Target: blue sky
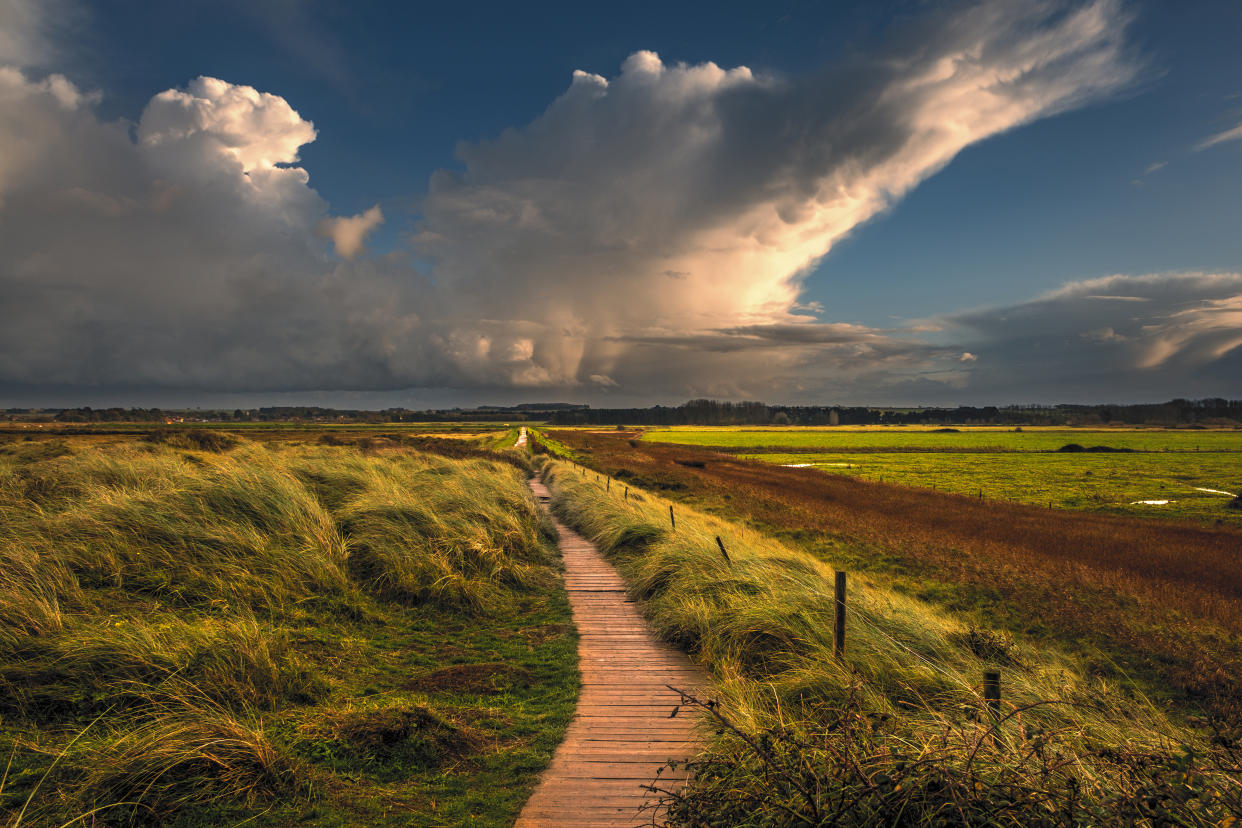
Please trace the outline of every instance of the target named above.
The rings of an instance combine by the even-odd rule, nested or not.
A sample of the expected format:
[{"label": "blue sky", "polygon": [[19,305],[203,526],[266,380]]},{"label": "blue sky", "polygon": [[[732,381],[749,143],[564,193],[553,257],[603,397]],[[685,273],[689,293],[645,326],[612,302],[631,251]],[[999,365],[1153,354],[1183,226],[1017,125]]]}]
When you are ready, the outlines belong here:
[{"label": "blue sky", "polygon": [[[1235,276],[1242,268],[1242,140],[1204,141],[1242,124],[1242,9],[1236,2],[1047,4],[929,3],[616,4],[612,6],[305,2],[35,4],[4,0],[30,35],[3,60],[22,71],[28,91],[58,72],[88,99],[93,129],[120,123],[140,151],[153,128],[140,126],[152,97],[205,76],[281,98],[317,133],[279,166],[305,169],[308,191],[280,208],[280,243],[239,253],[239,261],[284,261],[303,276],[262,291],[289,291],[283,306],[333,342],[313,365],[293,353],[298,338],[280,337],[221,355],[209,332],[182,339],[158,326],[161,308],[144,300],[81,303],[112,308],[48,322],[92,329],[115,350],[87,343],[94,373],[12,357],[0,376],[12,400],[134,397],[168,399],[340,398],[396,404],[569,397],[602,404],[671,401],[697,394],[782,401],[941,402],[1060,400],[1239,394]],[[881,204],[814,226],[820,245],[783,240],[767,248],[766,275],[747,282],[745,244],[728,260],[718,257],[720,234],[752,233],[748,211],[779,187],[804,188],[781,163],[780,152],[807,154],[802,176],[872,187],[866,135],[843,138],[851,111],[881,105],[854,87],[901,89],[924,56],[963,47],[990,71],[1024,49],[1022,39],[1046,32],[1041,50],[1082,33],[1073,16],[1096,11],[1108,29],[1080,51],[1034,70],[1050,76],[1004,89],[1025,109],[1005,123],[983,125],[941,159],[901,157],[910,170],[876,185]],[[661,110],[652,102],[692,81],[670,69],[710,62],[726,70],[748,66],[756,92],[787,87],[754,111],[773,114],[771,134],[759,123],[688,125],[722,130],[721,148],[688,164],[696,175],[671,184],[674,214],[695,213],[681,236],[637,224],[604,231],[614,209],[643,203],[625,186],[612,198],[601,168],[632,145],[607,146],[598,123],[700,117],[700,109]],[[583,214],[599,218],[567,242],[568,223],[536,241],[507,227],[493,242],[472,217],[518,200],[542,215],[575,210],[530,182],[572,183],[576,172],[540,155],[575,155],[578,134],[602,154],[583,153]],[[649,99],[556,110],[576,69],[598,76],[608,99],[622,95],[626,61],[641,49],[659,53],[662,80]],[[1084,330],[1061,330],[1075,285],[1108,277],[1122,279],[1146,315],[1087,315]],[[357,254],[319,220],[360,215],[377,204],[384,215]],[[1011,342],[977,319],[1056,307],[1057,318]],[[237,314],[213,326],[247,330],[245,303],[218,286],[199,305]],[[1013,383],[1001,381],[1035,341],[1063,354]],[[612,250],[637,242],[668,248],[668,262],[700,262],[689,272]],[[659,145],[635,149],[637,168],[618,168],[616,181],[637,180],[664,163]],[[320,297],[302,307],[309,284],[352,284],[348,311]],[[119,363],[157,342],[176,342],[162,363],[127,372]],[[651,316],[611,310],[624,285],[638,284]],[[170,268],[147,234],[130,270]],[[727,144],[766,146],[770,168],[748,180],[746,153]],[[196,232],[230,207],[205,200],[190,211]],[[894,125],[868,109],[877,146],[897,139]],[[739,97],[727,79],[703,101],[723,108]],[[31,244],[9,255],[8,275],[39,257]],[[59,189],[125,200],[98,181]],[[333,240],[337,258],[308,241],[287,249],[290,235]],[[204,370],[205,363],[250,366],[276,351],[265,370]],[[147,190],[173,178],[141,160]],[[13,124],[35,119],[32,96],[9,115]],[[215,282],[236,264],[222,260],[196,280]],[[653,126],[629,140],[680,141]],[[367,329],[342,330],[333,306],[353,321],[368,317]],[[89,261],[99,234],[83,232],[78,253]],[[84,183],[103,163],[83,147]],[[711,204],[720,198],[738,201],[727,222]],[[832,141],[848,141],[849,164],[834,161]],[[569,280],[576,286],[562,308],[551,297]],[[120,265],[101,279],[133,286]],[[503,291],[543,299],[528,309]],[[1075,371],[1083,360],[1099,360],[1099,371]],[[809,272],[786,264],[810,254]],[[705,302],[727,291],[747,300]],[[653,175],[652,205],[666,197]],[[0,267],[7,251],[0,212]],[[218,246],[232,246],[221,219]],[[1108,352],[1078,353],[1083,341]],[[798,141],[781,150],[782,129]]]}]

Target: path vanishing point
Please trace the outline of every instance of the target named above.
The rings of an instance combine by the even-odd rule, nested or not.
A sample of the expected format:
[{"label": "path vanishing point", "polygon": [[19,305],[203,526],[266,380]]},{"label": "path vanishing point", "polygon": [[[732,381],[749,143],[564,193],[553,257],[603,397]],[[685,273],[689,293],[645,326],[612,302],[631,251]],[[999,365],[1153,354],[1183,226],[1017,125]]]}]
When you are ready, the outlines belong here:
[{"label": "path vanishing point", "polygon": [[[594,545],[556,520],[565,569],[565,581],[579,635],[579,662],[583,686],[574,716],[563,741],[516,822],[514,828],[569,828],[573,826],[629,826],[662,824],[661,814],[650,809],[658,797],[645,789],[670,759],[685,760],[696,751],[695,715],[683,707],[677,716],[671,716],[681,698],[670,686],[698,694],[708,685],[704,675],[684,654],[657,640],[627,595],[623,581]],[[682,766],[673,771],[666,768],[660,776],[661,787],[683,784],[688,775]],[[529,485],[545,509],[550,495],[542,483],[534,479]]]}]

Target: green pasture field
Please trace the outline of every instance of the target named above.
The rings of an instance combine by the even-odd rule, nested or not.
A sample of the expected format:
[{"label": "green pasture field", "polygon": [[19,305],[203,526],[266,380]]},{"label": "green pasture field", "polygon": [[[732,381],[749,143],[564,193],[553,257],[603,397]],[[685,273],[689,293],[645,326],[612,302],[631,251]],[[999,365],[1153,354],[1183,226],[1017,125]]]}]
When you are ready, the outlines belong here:
[{"label": "green pasture field", "polygon": [[[1038,453],[872,452],[863,454],[801,453],[761,453],[740,455],[780,465],[803,465],[830,473],[900,484],[1054,507],[1130,515],[1167,517],[1242,525],[1242,510],[1226,508],[1231,496],[1200,490],[1207,489],[1236,493],[1242,488],[1242,472],[1237,455],[1219,452],[1177,452],[1104,454],[1084,453]],[[1140,501],[1169,501],[1165,503],[1144,503]]]},{"label": "green pasture field", "polygon": [[1009,427],[958,427],[953,431],[941,431],[926,427],[873,427],[826,428],[804,427],[765,428],[707,427],[683,427],[647,431],[642,439],[654,442],[734,449],[743,448],[778,448],[819,451],[916,450],[923,451],[1054,451],[1068,444],[1148,451],[1242,451],[1242,430],[1177,429],[1077,429],[1028,427],[1019,432]]},{"label": "green pasture field", "polygon": [[[1242,511],[1225,506],[1242,488],[1242,430],[1095,429],[963,427],[951,432],[919,427],[788,428],[696,428],[649,431],[643,436],[646,441],[720,448],[767,463],[815,468],[828,473],[1059,508],[1242,525]],[[1068,444],[1119,449],[1114,452],[1058,452]]]}]

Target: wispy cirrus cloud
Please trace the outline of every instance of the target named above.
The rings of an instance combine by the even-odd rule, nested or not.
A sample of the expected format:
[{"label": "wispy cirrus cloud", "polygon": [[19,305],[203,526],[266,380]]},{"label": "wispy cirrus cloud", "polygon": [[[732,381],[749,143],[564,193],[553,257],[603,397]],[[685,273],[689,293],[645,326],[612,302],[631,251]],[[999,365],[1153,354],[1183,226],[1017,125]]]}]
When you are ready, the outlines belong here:
[{"label": "wispy cirrus cloud", "polygon": [[1219,144],[1238,140],[1242,140],[1242,123],[1236,126],[1222,131],[1212,135],[1195,145],[1194,150],[1201,151]]}]

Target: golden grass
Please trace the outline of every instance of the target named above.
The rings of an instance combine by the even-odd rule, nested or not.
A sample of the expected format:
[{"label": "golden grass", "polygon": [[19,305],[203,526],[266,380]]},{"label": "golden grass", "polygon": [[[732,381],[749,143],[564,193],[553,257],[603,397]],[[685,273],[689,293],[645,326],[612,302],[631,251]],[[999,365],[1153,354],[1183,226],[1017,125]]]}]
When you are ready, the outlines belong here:
[{"label": "golden grass", "polygon": [[[1047,642],[1011,639],[994,631],[977,629],[928,603],[894,591],[880,579],[850,576],[847,656],[842,662],[833,658],[833,567],[761,533],[675,503],[676,529],[670,526],[668,501],[616,485],[606,486],[563,463],[552,463],[546,473],[558,512],[614,560],[660,635],[686,648],[714,674],[719,707],[741,734],[820,732],[849,711],[888,720],[889,736],[905,744],[947,749],[950,741],[962,746],[943,755],[944,768],[981,749],[991,728],[980,693],[984,669],[1002,668],[1007,723],[999,729],[1001,742],[1020,755],[1054,732],[1057,750],[1066,751],[1073,761],[1052,771],[1061,784],[1072,775],[1084,801],[1111,802],[1118,790],[1137,797],[1147,795],[1130,765],[1104,756],[1141,754],[1156,765],[1171,768],[1182,751],[1210,753],[1208,738],[1191,724],[1150,701],[1137,685],[1096,675],[1087,662]],[[725,785],[759,785],[764,776],[728,775],[740,766],[724,764]],[[1203,770],[1208,788],[1234,784],[1227,771]],[[1008,759],[992,760],[993,781],[1006,773]],[[831,779],[820,792],[832,797]]]}]

